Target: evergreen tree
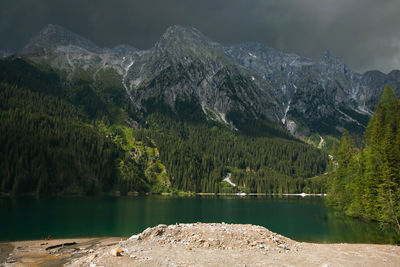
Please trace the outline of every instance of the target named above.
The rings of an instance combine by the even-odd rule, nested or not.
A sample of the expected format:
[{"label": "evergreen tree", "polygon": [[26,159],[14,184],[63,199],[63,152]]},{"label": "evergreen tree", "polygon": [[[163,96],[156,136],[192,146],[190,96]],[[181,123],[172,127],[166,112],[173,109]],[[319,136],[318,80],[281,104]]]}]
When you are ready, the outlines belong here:
[{"label": "evergreen tree", "polygon": [[[330,179],[328,195],[329,203],[344,211],[350,215],[378,221],[383,224],[393,225],[400,235],[400,121],[400,103],[393,91],[388,85],[384,90],[379,103],[374,114],[371,118],[365,133],[366,139],[365,148],[359,152],[354,149],[346,132],[342,140],[335,158],[339,166]],[[354,154],[349,152],[354,150]]]}]

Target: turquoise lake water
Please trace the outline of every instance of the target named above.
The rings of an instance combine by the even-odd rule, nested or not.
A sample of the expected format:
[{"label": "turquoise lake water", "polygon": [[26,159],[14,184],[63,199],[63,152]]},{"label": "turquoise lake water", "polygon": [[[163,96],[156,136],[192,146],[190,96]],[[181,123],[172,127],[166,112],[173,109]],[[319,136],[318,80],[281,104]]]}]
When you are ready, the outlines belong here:
[{"label": "turquoise lake water", "polygon": [[307,241],[323,243],[341,242],[360,243],[389,243],[388,234],[380,230],[377,224],[364,222],[335,213],[331,208],[325,206],[323,197],[288,197],[248,196],[244,197],[228,196],[167,197],[163,196],[138,196],[136,197],[49,197],[44,198],[28,197],[0,197],[0,241],[40,239],[50,236],[54,238],[116,236],[127,237],[140,232],[148,227],[163,223],[168,224],[198,222],[220,222],[262,225],[272,231],[299,241]]}]

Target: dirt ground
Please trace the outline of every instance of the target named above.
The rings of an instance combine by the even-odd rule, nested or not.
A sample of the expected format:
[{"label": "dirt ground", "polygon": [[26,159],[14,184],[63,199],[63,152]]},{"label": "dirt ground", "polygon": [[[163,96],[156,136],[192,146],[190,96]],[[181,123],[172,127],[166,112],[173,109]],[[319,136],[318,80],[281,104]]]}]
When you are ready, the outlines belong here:
[{"label": "dirt ground", "polygon": [[0,244],[0,266],[43,266],[89,266],[93,267],[106,266],[325,266],[400,266],[400,247],[388,245],[364,244],[321,244],[297,242],[272,232],[263,227],[251,225],[227,224],[213,224],[196,223],[192,224],[162,225],[147,229],[141,233],[126,240],[119,238],[73,239],[67,240],[33,241],[16,242]]}]

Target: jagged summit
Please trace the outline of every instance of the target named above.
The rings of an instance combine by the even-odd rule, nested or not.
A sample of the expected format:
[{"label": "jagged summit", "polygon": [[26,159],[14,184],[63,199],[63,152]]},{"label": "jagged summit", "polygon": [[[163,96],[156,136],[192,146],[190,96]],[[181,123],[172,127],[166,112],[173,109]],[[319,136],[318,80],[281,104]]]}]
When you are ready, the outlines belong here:
[{"label": "jagged summit", "polygon": [[348,69],[347,67],[341,59],[335,54],[332,51],[328,50],[327,50],[323,55],[320,60],[319,64],[326,67],[328,71],[332,71],[338,73],[343,73],[348,71]]},{"label": "jagged summit", "polygon": [[53,24],[49,24],[41,30],[37,35],[33,37],[23,49],[21,54],[36,55],[42,55],[47,53],[58,46],[66,46],[71,45],[88,50],[94,52],[99,53],[102,49],[87,39],[61,26]]},{"label": "jagged summit", "polygon": [[174,25],[169,27],[168,27],[161,37],[159,41],[184,41],[186,40],[204,42],[213,42],[201,32],[197,29],[193,27],[186,27],[179,25]]},{"label": "jagged summit", "polygon": [[186,27],[178,25],[173,25],[175,26],[168,27],[157,43],[156,42],[155,48],[158,52],[170,54],[181,55],[198,55],[204,57],[213,56],[209,53],[211,49],[216,49],[222,51],[222,47],[218,43],[214,42],[207,37],[197,29],[192,27]]},{"label": "jagged summit", "polygon": [[49,24],[27,44],[22,53],[27,56],[49,64],[55,69],[59,69],[67,73],[70,80],[81,77],[82,73],[96,81],[110,77],[102,73],[112,73],[117,86],[122,86],[138,110],[154,99],[160,99],[174,109],[177,102],[189,100],[198,104],[207,117],[228,124],[247,121],[263,117],[279,122],[284,122],[284,126],[292,133],[301,136],[306,136],[312,133],[339,135],[342,130],[346,128],[361,132],[377,102],[384,85],[388,83],[394,88],[400,88],[400,71],[394,71],[388,74],[377,72],[357,73],[348,68],[339,57],[327,50],[317,61],[291,53],[280,51],[265,44],[254,42],[223,46],[213,41],[195,28],[176,25],[168,27],[152,49],[141,51],[127,45],[119,45],[113,48],[100,48],[88,40],[60,26]]}]

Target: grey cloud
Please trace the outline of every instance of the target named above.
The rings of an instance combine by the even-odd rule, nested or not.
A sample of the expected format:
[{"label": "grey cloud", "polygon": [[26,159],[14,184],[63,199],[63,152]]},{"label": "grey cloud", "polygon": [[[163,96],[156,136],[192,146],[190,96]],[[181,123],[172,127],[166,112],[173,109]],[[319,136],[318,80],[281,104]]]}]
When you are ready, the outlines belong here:
[{"label": "grey cloud", "polygon": [[121,43],[126,43],[142,49],[151,47],[167,27],[174,24],[196,27],[210,38],[223,44],[230,44],[251,41],[261,42],[283,51],[295,53],[315,59],[320,57],[325,50],[331,50],[352,68],[361,72],[372,69],[378,69],[386,72],[400,67],[400,15],[400,1],[396,0],[226,0],[149,0],[145,1],[129,0],[68,0],[1,0],[0,5],[0,48],[18,50],[35,34],[48,23],[59,24],[90,39],[100,45],[109,47]]}]

